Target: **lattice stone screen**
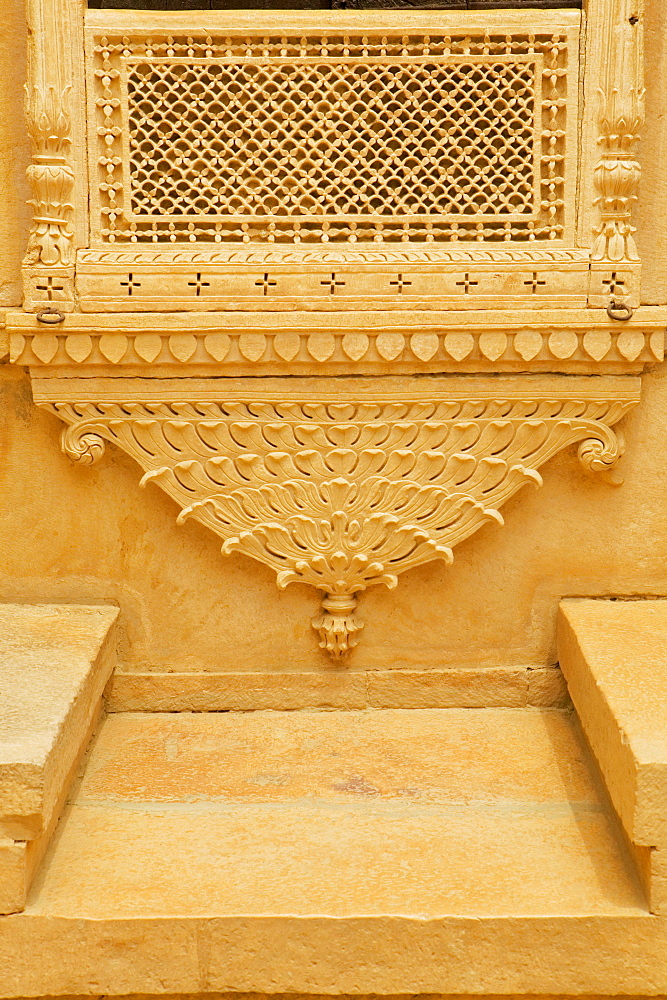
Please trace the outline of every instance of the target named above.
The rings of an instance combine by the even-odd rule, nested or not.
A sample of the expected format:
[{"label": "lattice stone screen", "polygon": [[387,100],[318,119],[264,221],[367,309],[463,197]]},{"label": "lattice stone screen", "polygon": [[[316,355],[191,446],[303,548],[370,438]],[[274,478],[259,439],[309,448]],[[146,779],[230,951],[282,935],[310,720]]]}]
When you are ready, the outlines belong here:
[{"label": "lattice stone screen", "polygon": [[93,218],[98,241],[154,243],[386,241],[571,242],[573,225],[566,211],[565,187],[574,183],[577,82],[577,14],[561,17],[560,27],[521,33],[497,26],[479,31],[431,30],[429,34],[381,30],[318,31],[261,29],[230,34],[203,31],[105,34],[90,27],[88,40]]}]

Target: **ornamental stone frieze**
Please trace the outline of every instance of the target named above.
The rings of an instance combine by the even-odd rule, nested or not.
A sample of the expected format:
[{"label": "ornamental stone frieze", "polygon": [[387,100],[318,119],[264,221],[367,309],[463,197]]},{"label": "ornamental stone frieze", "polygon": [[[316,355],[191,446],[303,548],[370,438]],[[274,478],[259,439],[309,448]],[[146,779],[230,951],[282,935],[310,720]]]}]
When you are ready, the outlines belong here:
[{"label": "ornamental stone frieze", "polygon": [[223,553],[238,551],[274,569],[279,586],[304,582],[322,594],[322,610],[313,623],[325,652],[341,661],[359,640],[358,595],[373,585],[395,586],[401,573],[436,558],[451,562],[455,546],[489,520],[502,523],[501,508],[524,484],[540,484],[539,468],[560,450],[576,446],[584,468],[619,482],[612,470],[623,449],[619,422],[639,400],[639,373],[664,358],[665,310],[641,304],[641,270],[631,221],[641,168],[636,152],[643,119],[642,9],[634,0],[589,0],[584,17],[579,9],[454,11],[236,11],[161,13],[86,10],[83,0],[29,0],[30,76],[26,92],[34,221],[24,266],[24,309],[8,316],[13,363],[29,368],[36,402],[62,421],[65,455],[86,465],[98,460],[108,443],[125,451],[181,508],[177,519],[196,518],[223,540]]}]

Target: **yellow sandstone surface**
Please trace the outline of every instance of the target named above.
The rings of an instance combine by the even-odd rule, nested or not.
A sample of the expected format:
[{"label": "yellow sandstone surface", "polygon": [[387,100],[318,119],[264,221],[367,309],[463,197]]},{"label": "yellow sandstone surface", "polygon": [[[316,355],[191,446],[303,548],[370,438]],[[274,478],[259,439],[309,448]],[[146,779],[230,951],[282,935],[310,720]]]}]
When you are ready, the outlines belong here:
[{"label": "yellow sandstone surface", "polygon": [[[1,364],[0,374],[0,600],[25,605],[69,605],[69,609],[0,608],[0,913],[0,997],[248,1000],[332,997],[554,998],[667,996],[667,872],[665,836],[665,608],[667,592],[667,470],[667,366],[651,365],[642,377],[642,403],[622,422],[626,443],[620,490],[582,473],[570,448],[545,465],[541,492],[523,491],[503,508],[506,526],[488,525],[457,548],[454,564],[432,563],[408,572],[395,592],[376,587],[364,597],[365,639],[344,671],[325,664],[309,623],[319,599],[300,584],[278,592],[272,572],[240,555],[220,556],[218,540],[193,521],[175,526],[176,505],[154,485],[138,492],[136,464],[113,446],[92,470],[73,465],[59,450],[59,421],[34,406],[27,371]],[[26,34],[23,0],[3,0],[0,27],[0,310],[21,306],[20,266],[29,227],[25,173],[30,153],[23,117]],[[634,219],[642,259],[644,304],[662,305],[666,300],[667,4],[646,0],[647,123],[641,140],[642,182]],[[79,760],[98,717],[117,636],[117,665],[86,760]],[[628,603],[579,600],[609,596],[632,598]],[[0,360],[7,356],[0,312]]]},{"label": "yellow sandstone surface", "polygon": [[637,862],[653,912],[667,914],[667,866],[665,860],[667,845],[667,656],[665,648],[667,629],[667,600],[630,601],[602,601],[570,600],[561,605],[559,624],[559,646],[561,663],[583,726],[598,761],[612,800],[635,852]]},{"label": "yellow sandstone surface", "polygon": [[[103,725],[38,893],[35,912],[107,916],[299,913],[347,917],[361,914],[492,915],[505,911],[508,899],[517,914],[642,912],[643,902],[627,872],[587,769],[585,752],[562,713],[423,710],[338,713],[117,715]],[[566,758],[571,772],[564,777],[555,762]],[[68,873],[77,865],[77,887],[69,886]],[[493,733],[503,731],[502,745],[496,746]],[[586,843],[599,857],[592,865]]]},{"label": "yellow sandstone surface", "polygon": [[116,608],[1,605],[0,610],[0,684],[2,691],[0,713],[0,832],[17,840],[33,840],[44,833],[53,815],[65,777],[75,762],[82,748],[82,735],[90,726],[91,705],[98,703],[113,666],[109,629],[119,614]]},{"label": "yellow sandstone surface", "polygon": [[616,808],[635,844],[650,845],[667,841],[667,647],[667,601],[582,601],[565,601],[561,607],[559,636],[561,661],[575,705],[599,762]]}]

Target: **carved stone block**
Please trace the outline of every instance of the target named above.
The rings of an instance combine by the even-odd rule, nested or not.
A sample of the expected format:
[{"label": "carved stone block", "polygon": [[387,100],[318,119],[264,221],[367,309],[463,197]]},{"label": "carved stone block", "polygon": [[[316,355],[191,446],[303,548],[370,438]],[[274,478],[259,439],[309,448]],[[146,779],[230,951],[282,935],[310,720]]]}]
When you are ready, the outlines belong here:
[{"label": "carved stone block", "polygon": [[595,262],[591,262],[589,303],[592,307],[608,309],[611,305],[613,311],[614,305],[627,307],[633,311],[640,305],[641,282],[641,265],[622,262],[618,264],[612,262],[606,263]]},{"label": "carved stone block", "polygon": [[510,313],[397,311],[369,316],[362,313],[350,316],[333,312],[300,315],[292,313],[199,314],[191,316],[187,333],[171,316],[143,317],[142,327],[137,329],[132,314],[69,316],[66,325],[47,331],[30,316],[9,315],[11,359],[43,375],[45,369],[68,375],[130,375],[160,373],[186,377],[201,375],[334,374],[386,374],[450,372],[553,372],[586,373],[635,372],[664,358],[664,312],[642,308],[627,322],[617,322],[606,317],[595,323],[586,309],[569,315],[570,323],[561,323],[558,310],[543,310],[540,323],[530,324]]}]

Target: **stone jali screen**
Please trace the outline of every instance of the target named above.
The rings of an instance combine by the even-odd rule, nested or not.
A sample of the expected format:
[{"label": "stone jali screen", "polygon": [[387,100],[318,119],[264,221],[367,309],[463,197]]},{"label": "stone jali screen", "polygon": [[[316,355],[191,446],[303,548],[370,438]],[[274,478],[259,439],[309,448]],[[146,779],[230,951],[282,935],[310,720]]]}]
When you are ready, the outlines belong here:
[{"label": "stone jali screen", "polygon": [[227,35],[183,32],[89,37],[89,75],[94,81],[91,112],[95,214],[100,242],[255,242],[403,241],[550,242],[568,239],[564,207],[568,160],[576,153],[570,132],[576,87],[576,49],[566,31],[524,31],[400,33],[395,30],[267,33],[260,28]]}]

